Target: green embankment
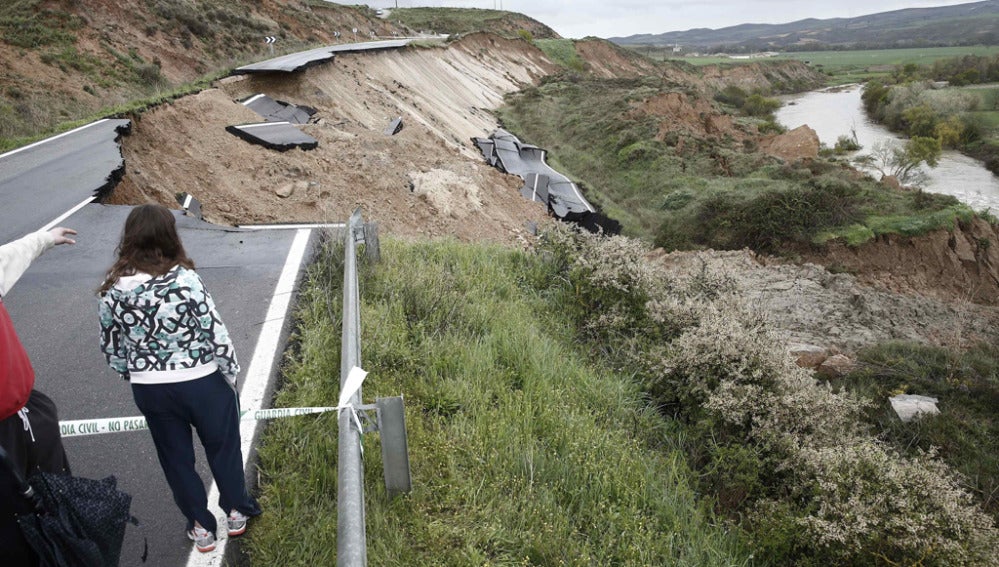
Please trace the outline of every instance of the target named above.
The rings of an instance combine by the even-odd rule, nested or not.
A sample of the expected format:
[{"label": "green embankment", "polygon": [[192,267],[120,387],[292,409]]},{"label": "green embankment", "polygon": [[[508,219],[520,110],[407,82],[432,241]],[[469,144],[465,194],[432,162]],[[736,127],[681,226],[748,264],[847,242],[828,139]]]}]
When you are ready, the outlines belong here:
[{"label": "green embankment", "polygon": [[[382,241],[382,263],[361,270],[362,361],[368,375],[363,398],[404,394],[414,491],[390,502],[385,496],[378,435],[365,435],[368,558],[371,565],[624,565],[748,565],[751,556],[733,533],[718,525],[693,492],[691,475],[678,448],[684,432],[646,407],[636,384],[625,375],[586,363],[574,338],[568,307],[555,300],[560,294],[543,283],[552,281],[556,265],[524,252],[446,242],[411,244]],[[247,536],[254,565],[333,565],[336,548],[336,418],[329,414],[271,422],[264,436],[260,454],[262,515]],[[330,246],[312,267],[299,303],[299,326],[274,407],[332,405],[338,395],[342,246]]]},{"label": "green embankment", "polygon": [[[581,183],[587,198],[624,225],[624,233],[673,249],[713,248],[734,249],[749,247],[762,252],[775,252],[794,247],[820,245],[832,238],[842,238],[854,246],[882,234],[920,234],[970,219],[974,212],[951,196],[891,190],[869,178],[861,178],[843,162],[818,160],[808,165],[786,165],[757,151],[752,141],[741,142],[724,135],[710,137],[695,131],[699,117],[654,116],[633,111],[640,102],[676,90],[658,79],[608,80],[564,76],[546,81],[543,85],[510,96],[500,114],[505,126],[526,141],[547,149],[550,165]],[[763,119],[740,115],[735,120],[767,124]]]}]

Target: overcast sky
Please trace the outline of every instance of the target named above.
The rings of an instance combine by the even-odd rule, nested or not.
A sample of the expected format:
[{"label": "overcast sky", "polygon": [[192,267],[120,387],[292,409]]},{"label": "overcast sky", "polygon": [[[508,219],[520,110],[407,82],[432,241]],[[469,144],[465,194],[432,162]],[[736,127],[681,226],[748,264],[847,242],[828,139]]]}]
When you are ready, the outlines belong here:
[{"label": "overcast sky", "polygon": [[969,3],[965,0],[838,0],[819,2],[807,0],[620,0],[613,1],[584,0],[370,0],[366,3],[373,8],[440,6],[470,8],[501,9],[523,13],[547,25],[564,37],[581,38],[586,36],[609,37],[622,37],[645,33],[654,34],[698,28],[715,29],[745,23],[785,23],[808,18],[846,18],[907,8],[921,8]]}]

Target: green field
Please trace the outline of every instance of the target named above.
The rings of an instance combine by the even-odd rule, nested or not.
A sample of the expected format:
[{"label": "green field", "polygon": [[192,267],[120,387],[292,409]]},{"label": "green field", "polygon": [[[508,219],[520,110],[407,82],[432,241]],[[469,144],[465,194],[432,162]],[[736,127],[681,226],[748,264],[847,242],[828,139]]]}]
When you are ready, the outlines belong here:
[{"label": "green field", "polygon": [[[893,67],[910,63],[922,65],[928,65],[939,60],[970,55],[989,56],[999,54],[999,46],[962,46],[952,47],[894,49],[845,51],[787,52],[768,59],[790,59],[803,61],[827,73],[833,78],[832,83],[856,82],[887,71]],[[640,47],[635,50],[656,59],[666,59],[679,60],[695,65],[738,64],[754,61],[753,59],[734,59],[730,57],[711,56],[697,57],[693,56],[681,57],[674,57],[670,49]]]}]

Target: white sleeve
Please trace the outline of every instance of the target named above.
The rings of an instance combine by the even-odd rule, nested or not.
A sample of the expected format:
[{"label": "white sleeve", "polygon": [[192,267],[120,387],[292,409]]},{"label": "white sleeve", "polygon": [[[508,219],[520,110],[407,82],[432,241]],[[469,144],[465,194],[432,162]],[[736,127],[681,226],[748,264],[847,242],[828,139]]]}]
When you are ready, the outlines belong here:
[{"label": "white sleeve", "polygon": [[23,274],[34,260],[44,252],[55,244],[55,238],[47,231],[39,231],[27,235],[22,238],[4,245],[0,247],[0,296],[7,294],[14,284]]}]

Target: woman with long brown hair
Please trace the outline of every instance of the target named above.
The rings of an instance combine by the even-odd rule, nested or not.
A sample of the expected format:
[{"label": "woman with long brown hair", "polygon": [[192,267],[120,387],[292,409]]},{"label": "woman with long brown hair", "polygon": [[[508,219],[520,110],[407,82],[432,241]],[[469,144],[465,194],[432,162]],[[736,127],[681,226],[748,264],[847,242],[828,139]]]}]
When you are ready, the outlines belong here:
[{"label": "woman with long brown hair", "polygon": [[220,492],[219,505],[228,513],[227,524],[229,537],[243,534],[249,517],[260,514],[260,507],[246,489],[240,441],[238,395],[235,385],[239,367],[229,335],[209,294],[186,253],[176,229],[176,220],[169,208],[153,204],[135,207],[126,219],[116,258],[99,290],[102,350],[110,366],[131,383],[134,401],[147,420],[162,468],[177,505],[187,519],[187,534],[200,552],[214,550],[217,521],[208,509],[205,488],[194,466],[195,458],[191,428],[196,429]]}]

